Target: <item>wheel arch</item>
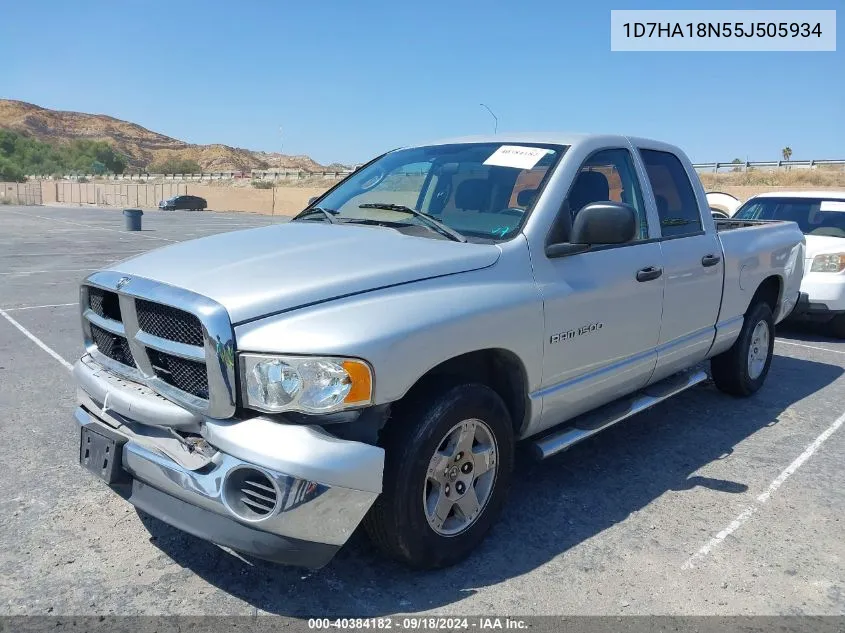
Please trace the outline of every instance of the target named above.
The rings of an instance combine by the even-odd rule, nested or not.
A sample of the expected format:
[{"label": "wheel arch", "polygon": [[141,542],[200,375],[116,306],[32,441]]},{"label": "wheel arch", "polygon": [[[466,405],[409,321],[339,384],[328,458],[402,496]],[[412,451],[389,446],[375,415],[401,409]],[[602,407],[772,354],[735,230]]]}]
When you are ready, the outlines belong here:
[{"label": "wheel arch", "polygon": [[757,303],[762,302],[768,304],[772,311],[772,313],[777,319],[777,313],[783,297],[783,281],[780,275],[775,274],[769,276],[761,281],[751,299],[746,313],[754,307]]},{"label": "wheel arch", "polygon": [[435,382],[444,380],[481,383],[494,390],[502,399],[510,414],[515,435],[519,435],[529,420],[530,406],[528,395],[528,378],[526,369],[522,361],[514,352],[501,348],[487,348],[464,353],[446,360],[431,368],[414,383],[404,397]]}]

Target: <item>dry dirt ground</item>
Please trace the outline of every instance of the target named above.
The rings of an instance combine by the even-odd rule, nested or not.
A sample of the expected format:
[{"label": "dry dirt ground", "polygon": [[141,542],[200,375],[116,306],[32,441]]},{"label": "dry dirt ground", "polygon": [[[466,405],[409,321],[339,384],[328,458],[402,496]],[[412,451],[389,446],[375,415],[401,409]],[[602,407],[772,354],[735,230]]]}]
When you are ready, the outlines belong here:
[{"label": "dry dirt ground", "polygon": [[68,367],[82,352],[77,302],[79,281],[89,272],[124,258],[181,240],[284,221],[251,214],[147,213],[144,232],[126,233],[116,210],[9,206],[0,209],[0,470],[0,614],[282,614],[296,616],[421,614],[812,614],[845,615],[845,428],[845,342],[785,328],[778,333],[771,373],[765,387],[751,399],[731,399],[705,383],[544,463],[520,463],[504,518],[473,557],[453,568],[431,573],[413,572],[384,560],[358,534],[325,569],[314,572],[241,559],[137,512],[77,465],[79,432],[72,418],[76,392]]}]

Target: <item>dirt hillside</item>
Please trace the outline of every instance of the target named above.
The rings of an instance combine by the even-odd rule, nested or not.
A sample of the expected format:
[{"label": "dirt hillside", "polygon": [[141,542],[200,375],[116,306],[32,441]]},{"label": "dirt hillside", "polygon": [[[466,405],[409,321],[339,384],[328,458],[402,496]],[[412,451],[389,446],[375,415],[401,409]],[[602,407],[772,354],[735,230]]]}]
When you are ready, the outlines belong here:
[{"label": "dirt hillside", "polygon": [[280,167],[308,171],[321,171],[325,168],[307,156],[287,156],[274,153],[256,152],[220,144],[204,145],[192,144],[154,132],[136,124],[105,115],[52,110],[21,101],[0,99],[0,127],[32,136],[39,140],[53,144],[68,142],[75,139],[85,139],[106,141],[128,157],[130,168],[144,168],[151,164],[174,158],[196,161],[204,171],[237,171]]}]

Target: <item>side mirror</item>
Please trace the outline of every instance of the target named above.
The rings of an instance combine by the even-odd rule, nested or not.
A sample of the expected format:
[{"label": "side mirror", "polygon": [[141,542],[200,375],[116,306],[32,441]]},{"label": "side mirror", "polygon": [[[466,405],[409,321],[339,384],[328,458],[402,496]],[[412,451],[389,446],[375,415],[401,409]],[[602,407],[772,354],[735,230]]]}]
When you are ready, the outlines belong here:
[{"label": "side mirror", "polygon": [[314,203],[319,199],[319,196],[312,196],[308,201],[307,206],[311,206]]},{"label": "side mirror", "polygon": [[636,235],[637,227],[636,211],[629,204],[608,201],[606,202],[596,202],[585,205],[576,215],[571,228],[569,239],[568,243],[551,244],[546,247],[546,254],[550,257],[559,257],[586,251],[593,245],[623,244],[632,241]]},{"label": "side mirror", "polygon": [[594,202],[585,206],[577,213],[573,222],[569,242],[574,244],[602,245],[627,243],[635,237],[637,228],[636,213],[632,206],[624,203],[610,202]]}]

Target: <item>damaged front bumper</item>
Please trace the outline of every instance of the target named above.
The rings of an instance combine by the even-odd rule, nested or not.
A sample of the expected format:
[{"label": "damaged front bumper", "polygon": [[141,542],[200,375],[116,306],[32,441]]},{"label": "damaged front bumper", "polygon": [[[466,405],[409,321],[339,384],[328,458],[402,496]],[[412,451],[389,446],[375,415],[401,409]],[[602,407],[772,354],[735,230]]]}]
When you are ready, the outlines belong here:
[{"label": "damaged front bumper", "polygon": [[[118,477],[112,477],[115,490],[125,490],[129,501],[141,510],[177,528],[236,551],[272,561],[315,568],[325,565],[349,538],[381,491],[384,450],[366,443],[338,439],[317,426],[292,425],[261,417],[238,420],[197,419],[196,434],[177,435],[171,425],[153,425],[150,415],[178,418],[182,429],[192,426],[184,411],[140,384],[116,378],[87,356],[75,364],[74,373],[80,387],[75,419],[84,430],[79,459],[86,464],[86,442],[103,440],[113,446]],[[105,453],[94,452],[100,461]]]}]

